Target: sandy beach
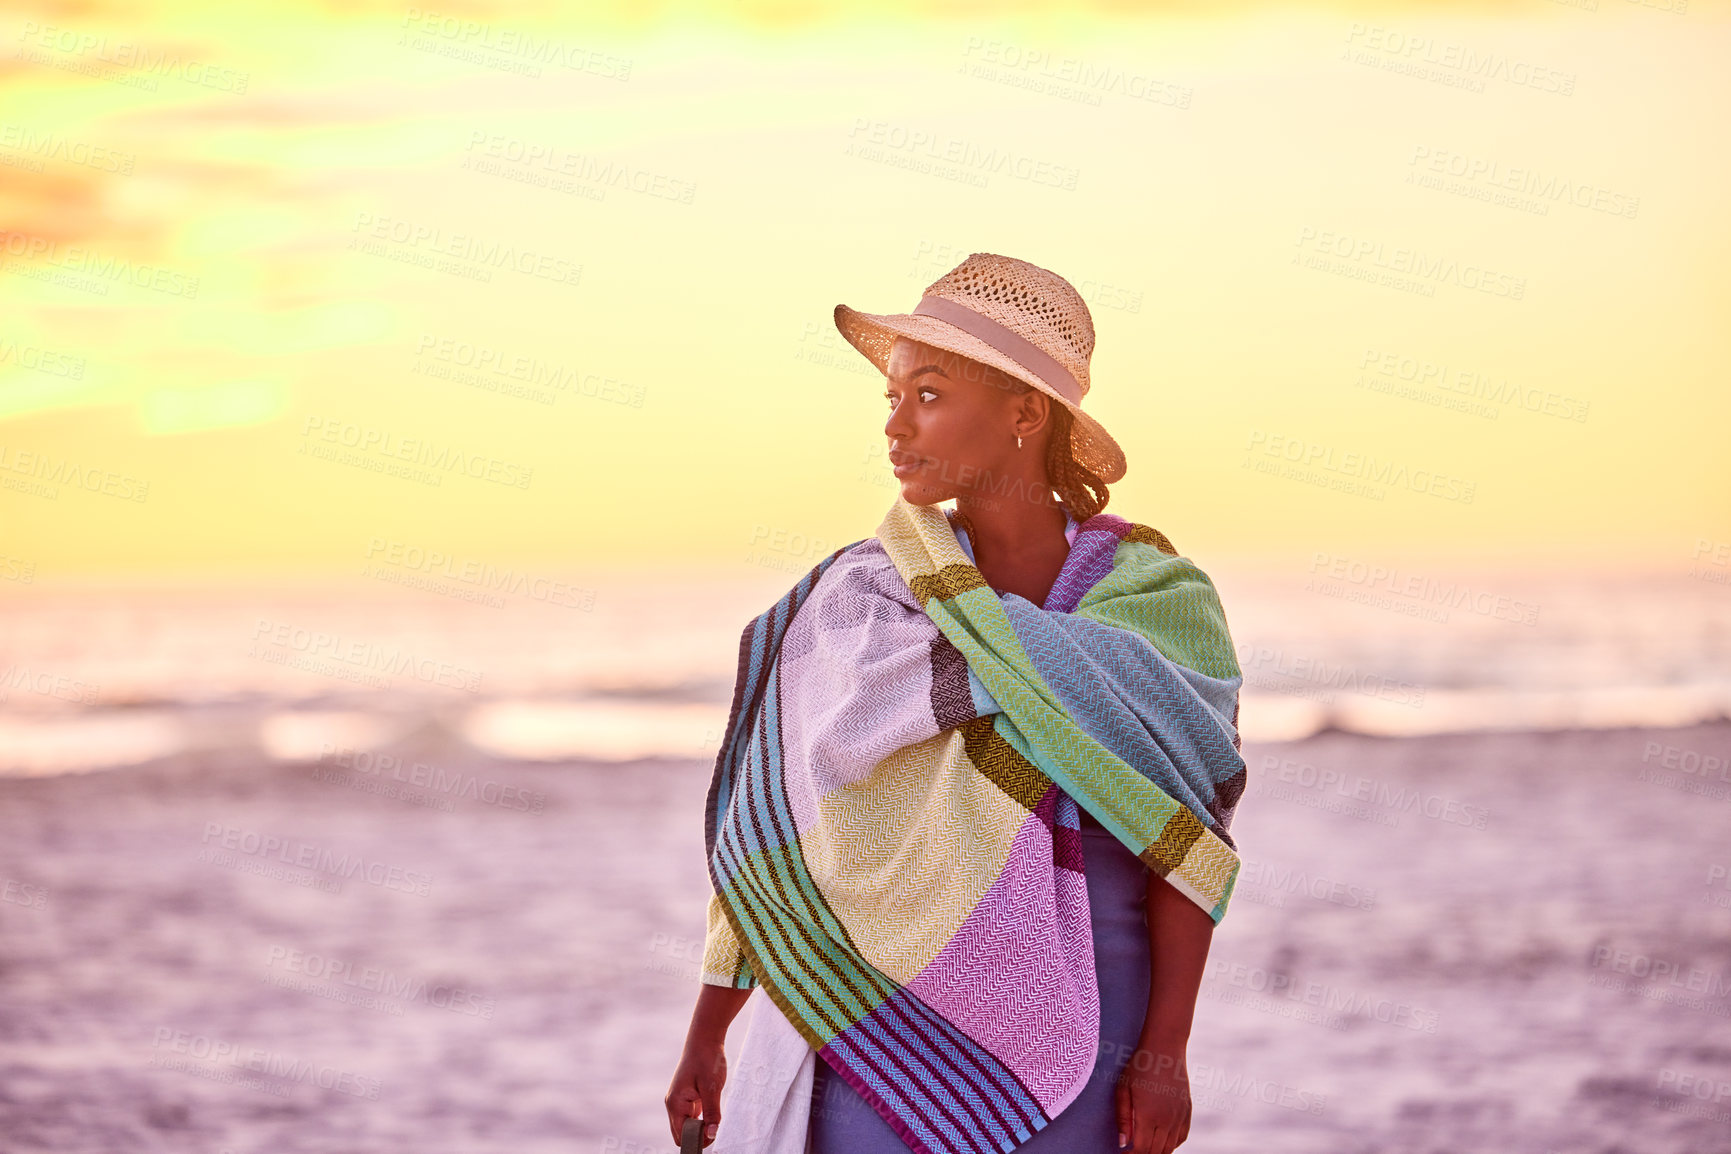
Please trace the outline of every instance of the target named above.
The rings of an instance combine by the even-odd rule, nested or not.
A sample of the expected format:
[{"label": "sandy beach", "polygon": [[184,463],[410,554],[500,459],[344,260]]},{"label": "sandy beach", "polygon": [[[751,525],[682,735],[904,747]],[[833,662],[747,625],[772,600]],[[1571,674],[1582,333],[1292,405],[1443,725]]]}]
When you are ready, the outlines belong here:
[{"label": "sandy beach", "polygon": [[[432,724],[371,755],[275,766],[211,749],[124,770],[0,781],[0,1131],[5,1151],[341,1152],[625,1152],[669,1148],[659,1106],[694,991],[706,882],[699,855],[706,760],[536,764],[485,758]],[[1329,731],[1296,743],[1246,745],[1252,783],[1236,824],[1246,867],[1213,951],[1191,1053],[1196,1152],[1638,1151],[1659,1154],[1731,1150],[1731,890],[1726,883],[1731,723],[1679,729],[1380,738]]]}]

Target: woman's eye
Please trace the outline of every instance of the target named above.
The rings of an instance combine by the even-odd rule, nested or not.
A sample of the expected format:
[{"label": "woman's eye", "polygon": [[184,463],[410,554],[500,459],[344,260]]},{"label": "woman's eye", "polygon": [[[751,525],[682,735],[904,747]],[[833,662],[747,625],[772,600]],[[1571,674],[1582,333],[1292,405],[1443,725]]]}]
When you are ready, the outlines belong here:
[{"label": "woman's eye", "polygon": [[[935,390],[929,387],[921,387],[918,391],[922,403],[928,400],[928,393],[932,398],[938,395]],[[885,392],[884,397],[892,409],[896,403],[896,398],[893,394]]]}]

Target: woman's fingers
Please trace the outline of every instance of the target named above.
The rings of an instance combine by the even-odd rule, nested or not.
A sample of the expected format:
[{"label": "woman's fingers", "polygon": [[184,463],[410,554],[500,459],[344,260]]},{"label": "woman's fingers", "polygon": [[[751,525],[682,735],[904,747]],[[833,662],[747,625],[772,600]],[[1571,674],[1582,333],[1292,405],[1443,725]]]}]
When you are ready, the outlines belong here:
[{"label": "woman's fingers", "polygon": [[1187,1098],[1175,1123],[1170,1129],[1170,1135],[1164,1150],[1159,1154],[1172,1154],[1187,1138],[1190,1125],[1192,1107],[1190,1102]]},{"label": "woman's fingers", "polygon": [[1132,1112],[1129,1088],[1121,1077],[1115,1087],[1115,1103],[1117,1122],[1119,1150],[1123,1150],[1129,1146],[1132,1125]]},{"label": "woman's fingers", "polygon": [[[715,1139],[721,1117],[721,1091],[724,1078],[718,1074],[717,1076],[699,1079],[698,1086],[701,1096],[701,1116],[704,1121],[704,1146],[708,1146]],[[693,1113],[698,1114],[695,1103]]]},{"label": "woman's fingers", "polygon": [[685,1119],[698,1115],[701,1109],[701,1098],[695,1085],[689,1083],[682,1086],[677,1085],[670,1090],[665,1100],[669,1122],[671,1136],[676,1146],[682,1141],[682,1129]]}]

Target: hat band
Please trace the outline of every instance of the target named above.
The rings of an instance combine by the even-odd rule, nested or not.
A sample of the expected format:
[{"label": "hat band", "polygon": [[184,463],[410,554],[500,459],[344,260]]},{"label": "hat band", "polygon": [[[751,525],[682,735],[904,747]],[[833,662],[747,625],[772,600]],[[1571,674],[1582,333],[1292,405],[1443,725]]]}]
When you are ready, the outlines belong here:
[{"label": "hat band", "polygon": [[1039,377],[1072,406],[1080,407],[1082,391],[1074,376],[1055,359],[1019,334],[991,319],[950,299],[927,294],[913,310],[913,315],[928,316],[945,322],[979,339],[1016,361]]}]

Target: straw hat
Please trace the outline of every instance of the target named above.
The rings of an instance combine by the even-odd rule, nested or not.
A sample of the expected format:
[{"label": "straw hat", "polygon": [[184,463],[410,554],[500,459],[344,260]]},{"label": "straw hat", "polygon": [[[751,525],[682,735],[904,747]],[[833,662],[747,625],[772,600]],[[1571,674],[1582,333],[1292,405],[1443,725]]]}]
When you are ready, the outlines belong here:
[{"label": "straw hat", "polygon": [[838,304],[833,315],[840,333],[883,373],[896,339],[902,336],[989,365],[1061,402],[1074,416],[1070,445],[1074,459],[1108,483],[1119,481],[1127,471],[1123,451],[1107,431],[1079,407],[1090,386],[1089,362],[1096,338],[1089,310],[1077,290],[1059,275],[1019,259],[977,252],[930,285],[911,314],[866,314]]}]

